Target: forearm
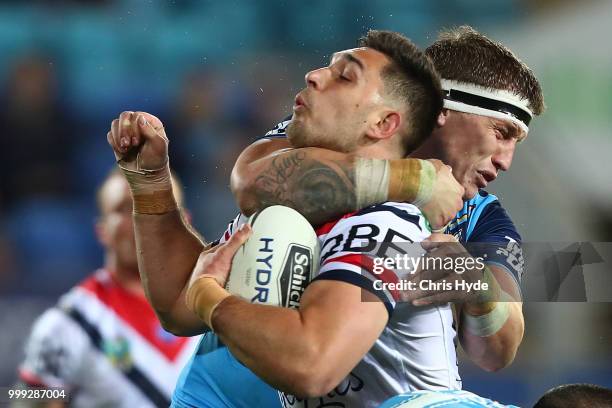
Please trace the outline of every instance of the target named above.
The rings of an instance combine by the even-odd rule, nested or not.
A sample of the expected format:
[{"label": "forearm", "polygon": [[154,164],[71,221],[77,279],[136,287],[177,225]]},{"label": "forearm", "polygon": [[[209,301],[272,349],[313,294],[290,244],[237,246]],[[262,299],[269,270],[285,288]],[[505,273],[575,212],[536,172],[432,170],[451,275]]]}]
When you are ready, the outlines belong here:
[{"label": "forearm", "polygon": [[464,350],[473,362],[485,370],[490,371],[497,371],[507,366],[513,361],[524,334],[524,321],[522,313],[522,304],[519,302],[507,302],[509,313],[508,318],[502,327],[494,334],[487,336],[479,336],[471,332],[465,323],[466,314],[466,310],[458,311],[459,323],[459,336],[460,342]]},{"label": "forearm", "polygon": [[253,305],[235,297],[229,297],[221,302],[212,314],[212,325],[222,341],[226,344],[235,356],[259,376],[276,388],[300,397],[314,397],[326,394],[342,381],[369,350],[385,327],[387,314],[383,303],[375,301],[363,302],[360,288],[343,282],[319,281],[311,284],[305,292],[299,310],[261,305]]},{"label": "forearm", "polygon": [[184,305],[184,292],[195,264],[204,247],[203,243],[195,232],[191,230],[183,220],[179,209],[158,215],[140,214],[134,214],[134,220],[139,269],[142,282],[149,300],[153,306],[164,327],[179,334],[193,334],[201,331],[203,326],[194,315],[190,317]]},{"label": "forearm", "polygon": [[357,156],[318,148],[283,149],[270,152],[264,149],[256,150],[261,146],[252,145],[242,154],[232,172],[231,186],[240,208],[247,215],[271,205],[284,205],[295,209],[301,213],[314,225],[318,225],[344,214],[375,204],[386,201],[426,202],[431,196],[430,188],[435,178],[435,170],[430,163],[416,159],[392,160],[382,160],[361,158]]},{"label": "forearm", "polygon": [[232,175],[231,186],[241,209],[247,215],[271,205],[284,205],[295,209],[304,215],[313,225],[318,225],[328,220],[356,209],[357,204],[354,169],[355,156],[318,148],[304,148],[284,150],[246,164],[237,163]]},{"label": "forearm", "polygon": [[260,377],[276,389],[300,395],[304,392],[304,385],[311,380],[312,357],[316,354],[316,341],[311,336],[297,310],[249,303],[233,296],[224,300],[214,313],[213,326],[220,339],[231,351],[234,356]]}]

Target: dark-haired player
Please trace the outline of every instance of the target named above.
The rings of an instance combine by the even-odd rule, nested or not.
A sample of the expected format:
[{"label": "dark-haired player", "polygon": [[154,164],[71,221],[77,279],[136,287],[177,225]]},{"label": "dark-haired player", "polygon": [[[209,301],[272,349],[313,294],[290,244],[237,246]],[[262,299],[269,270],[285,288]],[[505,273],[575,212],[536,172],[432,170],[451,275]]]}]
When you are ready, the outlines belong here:
[{"label": "dark-haired player", "polygon": [[[370,292],[372,283],[349,258],[339,259],[343,252],[332,252],[315,280],[306,288],[298,310],[251,304],[229,294],[222,289],[225,278],[220,269],[217,282],[195,276],[187,287],[191,267],[203,247],[180,231],[180,220],[175,218],[172,196],[164,178],[166,139],[143,120],[146,116],[127,113],[114,122],[109,138],[134,190],[137,240],[143,251],[141,270],[148,278],[150,298],[167,327],[182,333],[197,332],[210,325],[210,308],[216,307],[214,328],[220,340],[239,360],[274,387],[283,391],[285,404],[309,404],[303,398],[318,400],[341,383],[339,389],[322,398],[338,404],[375,406],[391,395],[429,380],[441,387],[458,387],[453,337],[451,308],[447,305],[424,308],[417,313],[407,304],[395,309],[396,298],[383,293],[382,300]],[[419,242],[430,234],[425,220],[414,205],[388,201],[389,191],[410,189],[410,176],[418,180],[415,198],[429,199],[434,189],[436,170],[433,163],[423,160],[402,161],[403,156],[431,133],[442,105],[439,81],[429,60],[407,39],[395,33],[372,31],[364,38],[361,47],[336,53],[328,66],[306,74],[307,87],[297,95],[290,135],[295,142],[352,152],[356,157],[356,179],[375,180],[379,191],[359,200],[388,202],[365,213],[356,213],[320,231],[322,241],[327,236],[348,237],[363,222],[371,225],[377,240],[395,234]],[[180,390],[174,397],[175,406],[218,404],[214,391],[204,387]],[[432,354],[411,352],[410,343],[422,333],[429,333],[429,344],[441,353]],[[186,268],[184,279],[174,292],[168,285],[153,285],[157,275],[166,278],[170,269],[175,277]],[[125,143],[121,140],[134,134],[144,142],[137,164],[130,160],[126,148],[141,143]],[[239,230],[225,245],[214,249],[226,268],[228,250],[246,236]],[[361,302],[362,287],[366,289],[374,301]],[[199,317],[195,319],[185,307],[185,296]],[[197,374],[197,356],[186,375]],[[405,175],[398,180],[390,175],[398,172]],[[234,392],[243,392],[237,383]],[[128,121],[125,133],[121,127]],[[347,188],[354,188],[348,179]]]}]

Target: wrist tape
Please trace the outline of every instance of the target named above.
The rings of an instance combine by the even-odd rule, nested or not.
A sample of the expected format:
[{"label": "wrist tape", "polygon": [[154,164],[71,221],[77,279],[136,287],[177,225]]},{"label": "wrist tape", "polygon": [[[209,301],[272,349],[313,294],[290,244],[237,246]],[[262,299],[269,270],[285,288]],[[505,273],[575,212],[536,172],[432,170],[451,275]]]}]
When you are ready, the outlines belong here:
[{"label": "wrist tape", "polygon": [[483,315],[477,316],[473,316],[463,312],[463,323],[470,332],[475,335],[481,337],[487,337],[495,334],[504,326],[510,314],[510,307],[509,302],[515,302],[515,300],[505,292],[502,290],[499,301],[495,302],[495,307],[489,312]]},{"label": "wrist tape", "polygon": [[168,164],[159,169],[143,171],[126,169],[119,163],[120,168],[124,174],[132,192],[134,207],[134,212],[140,214],[163,214],[174,210],[178,208],[172,189],[171,175]]},{"label": "wrist tape", "polygon": [[426,160],[414,159],[402,159],[392,160],[357,158],[355,169],[355,179],[357,203],[356,204],[358,209],[374,204],[389,201],[409,202],[418,207],[425,205],[431,198],[437,175],[435,167],[432,163]]},{"label": "wrist tape", "polygon": [[212,319],[213,312],[223,300],[232,295],[227,291],[221,287],[214,277],[210,275],[202,275],[195,280],[189,287],[186,293],[186,303],[189,310],[193,311],[213,332]]}]

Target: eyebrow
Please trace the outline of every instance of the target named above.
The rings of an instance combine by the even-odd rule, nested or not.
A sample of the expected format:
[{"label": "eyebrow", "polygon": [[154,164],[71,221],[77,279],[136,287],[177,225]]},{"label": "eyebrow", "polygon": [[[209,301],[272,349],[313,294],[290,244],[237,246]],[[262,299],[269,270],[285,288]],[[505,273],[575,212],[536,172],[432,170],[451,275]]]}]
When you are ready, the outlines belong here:
[{"label": "eyebrow", "polygon": [[348,62],[352,62],[358,65],[361,70],[365,69],[363,62],[359,59],[357,58],[353,55],[349,53],[344,52],[342,53],[336,53],[332,54],[331,60],[332,60],[339,55],[341,59],[344,59],[348,61]]}]

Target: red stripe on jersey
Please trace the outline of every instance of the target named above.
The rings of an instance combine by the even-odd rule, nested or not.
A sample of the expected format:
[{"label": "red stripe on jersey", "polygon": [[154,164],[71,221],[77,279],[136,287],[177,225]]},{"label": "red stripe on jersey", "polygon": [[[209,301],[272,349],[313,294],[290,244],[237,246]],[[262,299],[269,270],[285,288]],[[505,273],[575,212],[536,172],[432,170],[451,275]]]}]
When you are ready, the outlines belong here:
[{"label": "red stripe on jersey", "polygon": [[18,371],[20,380],[26,384],[33,387],[46,387],[48,386],[42,379],[32,372],[22,368],[21,367]]},{"label": "red stripe on jersey", "polygon": [[356,211],[345,214],[342,217],[332,221],[326,223],[317,228],[316,227],[316,232],[317,236],[320,236],[329,233],[331,230],[340,220],[348,218],[352,216],[358,212]]},{"label": "red stripe on jersey", "polygon": [[[347,254],[325,260],[323,264],[324,265],[331,262],[342,262],[357,266],[366,270],[374,276],[386,283],[393,283],[397,284],[399,280],[397,276],[393,271],[382,266],[376,267],[383,270],[381,273],[374,273],[374,263],[371,257],[361,254]],[[399,301],[400,295],[397,290],[389,290],[395,301]]]},{"label": "red stripe on jersey", "polygon": [[226,229],[224,236],[225,241],[228,241],[229,240],[231,236],[229,231],[227,230]]},{"label": "red stripe on jersey", "polygon": [[138,295],[128,291],[111,278],[105,281],[101,280],[96,274],[82,282],[79,286],[94,295],[109,308],[122,320],[138,332],[144,338],[170,360],[174,361],[188,343],[189,338],[181,337],[176,337],[164,331],[152,308],[144,296]]}]

